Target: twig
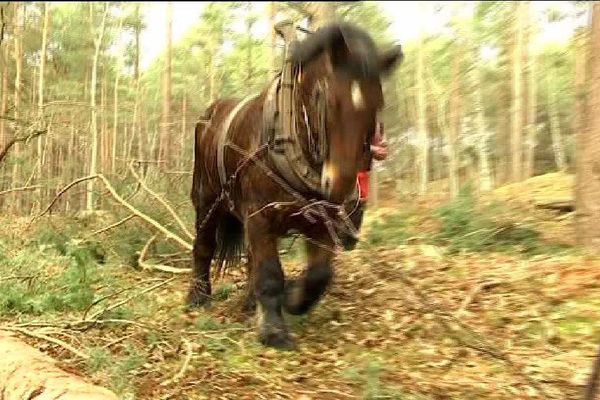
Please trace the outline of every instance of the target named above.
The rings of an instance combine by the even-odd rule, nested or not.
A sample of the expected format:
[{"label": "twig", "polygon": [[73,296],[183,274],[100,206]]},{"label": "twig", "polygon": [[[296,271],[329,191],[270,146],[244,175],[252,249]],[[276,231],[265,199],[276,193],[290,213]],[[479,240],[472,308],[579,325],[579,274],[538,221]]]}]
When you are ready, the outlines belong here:
[{"label": "twig", "polygon": [[167,229],[151,217],[143,213],[122,198],[115,190],[107,179],[101,173],[96,175],[92,175],[77,179],[69,184],[58,193],[44,211],[37,215],[29,222],[28,227],[35,221],[47,213],[57,201],[59,197],[63,194],[70,188],[79,183],[92,179],[100,179],[103,183],[111,195],[116,201],[129,210],[135,215],[139,217],[143,220],[157,229],[167,237],[167,239],[171,239],[188,251],[192,251],[192,245],[174,233]]},{"label": "twig", "polygon": [[165,265],[155,264],[157,265],[150,264],[145,261],[144,260],[152,242],[156,239],[157,235],[154,235],[148,240],[141,251],[138,259],[138,263],[142,269],[147,270],[156,270],[164,272],[175,273],[190,273],[191,269],[178,268],[172,267]]},{"label": "twig", "polygon": [[[483,353],[502,361],[512,370],[514,374],[522,378],[546,398],[549,398],[544,388],[527,374],[523,372],[522,368],[501,351],[495,348],[473,329],[458,319],[453,315],[430,305],[431,303],[423,293],[398,269],[398,279],[404,283],[416,296],[419,301],[422,311],[429,313],[436,317],[436,321],[459,343],[467,347]],[[463,331],[471,335],[480,344],[474,344],[470,343],[460,336],[456,334],[450,325],[444,318],[448,318],[455,322]]]},{"label": "twig", "polygon": [[194,241],[194,237],[187,228],[176,212],[172,208],[168,203],[157,194],[151,190],[139,176],[136,172],[131,163],[130,162],[129,168],[137,181],[138,181],[142,188],[157,200],[166,208],[173,217],[180,227],[190,240]]},{"label": "twig", "polygon": [[182,337],[182,341],[186,348],[186,357],[183,364],[178,372],[175,374],[173,378],[162,382],[159,386],[166,386],[172,383],[178,382],[184,375],[191,361],[193,354],[193,350],[190,342],[186,339]]},{"label": "twig", "polygon": [[35,275],[14,275],[12,276],[0,277],[0,281],[3,281],[17,279],[31,279],[35,277]]},{"label": "twig", "polygon": [[89,355],[83,353],[70,345],[59,339],[54,338],[44,334],[33,332],[23,328],[13,327],[0,327],[0,330],[18,332],[34,338],[44,340],[57,345],[67,350],[81,358],[86,360],[89,359]]},{"label": "twig", "polygon": [[107,231],[123,224],[136,216],[137,215],[131,214],[126,217],[108,226],[101,229],[95,231],[90,234],[85,238],[86,240],[94,236]]},{"label": "twig", "polygon": [[133,333],[116,339],[103,346],[103,348],[108,348],[129,338],[135,335],[135,333]]},{"label": "twig", "polygon": [[9,150],[16,144],[20,142],[27,141],[43,134],[47,132],[46,130],[38,130],[26,136],[16,137],[12,139],[6,144],[2,150],[0,150],[0,163],[7,155]]},{"label": "twig", "polygon": [[481,290],[486,289],[490,287],[496,286],[501,283],[496,281],[489,282],[483,282],[475,286],[471,292],[466,296],[461,305],[455,314],[456,317],[460,317],[464,313],[466,309],[476,296]]},{"label": "twig", "polygon": [[68,190],[72,187],[80,183],[88,180],[97,178],[97,175],[92,175],[77,179],[72,182],[59,191],[47,207],[39,214],[33,217],[29,223],[28,227],[35,221],[43,216],[48,213],[61,196]]},{"label": "twig", "polygon": [[28,186],[13,188],[2,191],[0,191],[0,195],[4,195],[9,193],[23,191],[34,190],[39,189],[44,187],[40,185],[35,185],[33,186]]},{"label": "twig", "polygon": [[[172,277],[164,281],[160,282],[145,289],[140,292],[133,295],[108,307],[93,314],[90,318],[91,322],[99,316],[120,306],[125,304],[134,299],[144,294],[156,289],[169,283],[173,281],[176,277]],[[85,320],[81,322],[86,322]]]}]

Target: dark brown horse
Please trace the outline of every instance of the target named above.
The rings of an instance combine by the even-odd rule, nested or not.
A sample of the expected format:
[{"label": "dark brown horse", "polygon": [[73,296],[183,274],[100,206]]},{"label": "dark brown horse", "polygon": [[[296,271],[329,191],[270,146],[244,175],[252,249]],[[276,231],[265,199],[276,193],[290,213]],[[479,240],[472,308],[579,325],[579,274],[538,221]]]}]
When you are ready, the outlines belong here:
[{"label": "dark brown horse", "polygon": [[[282,348],[294,347],[282,314],[283,309],[291,314],[307,313],[323,295],[333,276],[331,262],[336,241],[335,236],[356,193],[357,174],[375,126],[378,113],[384,103],[380,78],[401,62],[403,56],[399,45],[381,54],[368,33],[353,25],[342,23],[323,27],[302,41],[292,43],[283,72],[259,94],[240,100],[216,100],[196,126],[192,198],[196,213],[196,237],[193,250],[193,274],[188,296],[189,306],[199,306],[207,302],[211,295],[210,266],[214,257],[218,264],[238,260],[243,249],[247,249],[250,281],[246,304],[257,308],[260,341],[265,345]],[[286,281],[278,255],[278,239],[291,232],[299,232],[307,238],[307,269],[301,278]]]}]

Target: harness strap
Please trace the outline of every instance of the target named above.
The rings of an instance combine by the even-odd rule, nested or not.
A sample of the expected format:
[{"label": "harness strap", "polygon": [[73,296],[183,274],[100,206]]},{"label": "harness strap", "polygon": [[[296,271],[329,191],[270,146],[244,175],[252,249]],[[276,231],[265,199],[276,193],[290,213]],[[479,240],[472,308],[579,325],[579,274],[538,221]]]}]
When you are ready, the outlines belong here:
[{"label": "harness strap", "polygon": [[222,187],[227,183],[227,174],[224,161],[224,157],[225,145],[227,142],[230,127],[234,119],[238,114],[247,104],[247,103],[256,98],[260,94],[255,94],[245,98],[237,104],[229,114],[222,128],[219,132],[217,139],[217,167],[218,169],[220,182]]}]

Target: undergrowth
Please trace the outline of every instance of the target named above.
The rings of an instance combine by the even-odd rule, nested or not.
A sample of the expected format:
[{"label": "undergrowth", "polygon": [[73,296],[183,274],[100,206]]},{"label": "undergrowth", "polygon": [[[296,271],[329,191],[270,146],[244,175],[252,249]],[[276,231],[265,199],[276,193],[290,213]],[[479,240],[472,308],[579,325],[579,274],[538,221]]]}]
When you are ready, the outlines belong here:
[{"label": "undergrowth", "polygon": [[502,203],[480,204],[474,196],[472,186],[466,185],[460,192],[457,198],[433,210],[433,216],[440,221],[440,231],[433,235],[432,239],[434,243],[445,246],[451,254],[463,251],[482,252],[517,252],[528,255],[552,253],[565,249],[565,246],[546,242],[542,239],[541,234],[535,227],[520,223],[506,208]]},{"label": "undergrowth", "polygon": [[53,251],[43,247],[26,247],[17,252],[14,256],[1,262],[3,279],[0,283],[0,313],[5,314],[28,314],[39,315],[51,312],[74,311],[83,311],[91,304],[94,298],[94,286],[105,280],[99,270],[98,257],[95,247],[80,246],[76,243],[65,241],[57,241]]},{"label": "undergrowth", "polygon": [[[518,222],[524,218],[512,214],[505,204],[497,202],[483,204],[477,200],[470,185],[465,185],[456,198],[432,210],[429,216],[417,215],[404,209],[389,211],[382,215],[367,219],[363,224],[363,233],[358,248],[389,247],[408,244],[412,239],[446,248],[449,254],[455,254],[463,251],[476,252],[502,252],[519,253],[528,256],[543,254],[553,254],[570,248],[562,244],[552,243],[543,240],[541,233],[534,225]],[[436,228],[422,227],[424,218],[437,220]]]}]

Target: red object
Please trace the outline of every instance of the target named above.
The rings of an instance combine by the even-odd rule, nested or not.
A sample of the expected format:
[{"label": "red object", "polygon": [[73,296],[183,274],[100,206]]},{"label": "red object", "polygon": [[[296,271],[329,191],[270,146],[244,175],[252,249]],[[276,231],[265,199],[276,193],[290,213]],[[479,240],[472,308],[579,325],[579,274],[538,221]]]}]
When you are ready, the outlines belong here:
[{"label": "red object", "polygon": [[368,171],[359,171],[357,175],[357,182],[359,190],[359,196],[361,200],[363,200],[367,199],[368,195],[369,187],[369,176]]},{"label": "red object", "polygon": [[[373,158],[378,161],[384,160],[387,156],[387,145],[383,138],[383,124],[378,121],[371,143],[370,148]],[[359,196],[361,200],[366,200],[369,192],[369,170],[360,170],[357,175],[357,184],[359,191]]]}]

